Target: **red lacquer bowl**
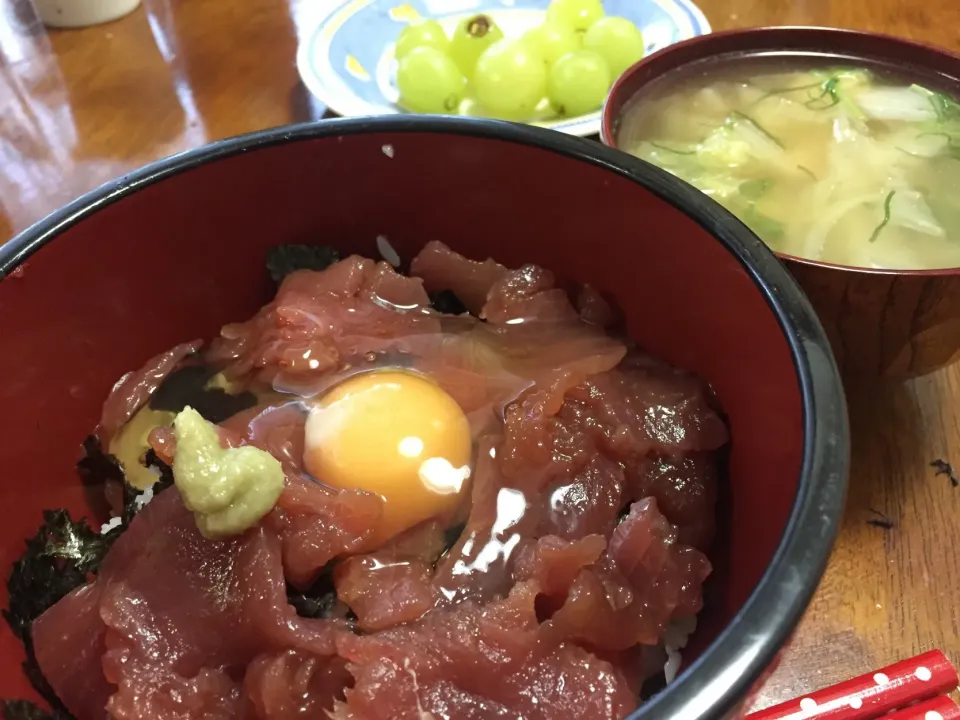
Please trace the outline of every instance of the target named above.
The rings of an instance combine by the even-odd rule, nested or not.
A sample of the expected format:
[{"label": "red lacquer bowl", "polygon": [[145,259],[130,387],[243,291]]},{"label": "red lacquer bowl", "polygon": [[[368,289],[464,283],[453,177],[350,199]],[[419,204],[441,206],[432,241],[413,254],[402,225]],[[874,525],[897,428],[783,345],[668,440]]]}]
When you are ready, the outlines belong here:
[{"label": "red lacquer bowl", "polygon": [[[7,569],[38,525],[43,507],[88,512],[74,468],[83,438],[96,424],[101,404],[116,379],[152,355],[187,339],[214,336],[222,324],[251,316],[272,294],[263,265],[267,248],[278,243],[319,243],[375,257],[377,235],[385,235],[402,256],[411,257],[427,240],[440,239],[473,258],[491,256],[510,266],[532,261],[550,268],[565,282],[589,282],[619,300],[634,338],[661,357],[710,379],[729,417],[733,437],[720,517],[721,537],[711,556],[717,568],[698,632],[687,654],[687,668],[677,682],[634,716],[664,720],[718,719],[736,711],[784,645],[820,581],[841,515],[846,481],[848,441],[843,393],[826,338],[809,304],[791,277],[755,237],[716,204],[656,168],[594,143],[552,132],[490,121],[407,116],[342,120],[271,130],[221,142],[159,162],[87,195],[0,248],[0,407],[0,464],[7,480],[0,486],[0,566]],[[28,694],[18,644],[5,625],[0,628],[0,698]]]},{"label": "red lacquer bowl", "polygon": [[[960,268],[919,271],[888,271],[832,265],[786,255],[780,255],[806,292],[826,331],[846,381],[870,383],[882,378],[896,380],[922,375],[947,365],[960,358]],[[624,73],[611,90],[603,112],[601,136],[604,143],[616,148],[621,115],[630,102],[641,101],[650,84],[668,74],[701,62],[722,63],[725,57],[779,54],[831,56],[848,64],[867,63],[889,65],[955,97],[960,96],[960,58],[943,50],[889,36],[830,28],[772,27],[714,33],[674,44],[645,58]]]}]

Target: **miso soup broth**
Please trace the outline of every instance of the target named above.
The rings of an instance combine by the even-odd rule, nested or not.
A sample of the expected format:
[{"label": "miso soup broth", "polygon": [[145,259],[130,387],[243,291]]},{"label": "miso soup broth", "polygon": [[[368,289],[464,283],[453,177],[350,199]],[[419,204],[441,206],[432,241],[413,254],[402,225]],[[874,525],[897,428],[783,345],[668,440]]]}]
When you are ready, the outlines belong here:
[{"label": "miso soup broth", "polygon": [[928,269],[960,266],[960,105],[956,98],[880,67],[833,66],[809,57],[725,59],[723,63],[710,61],[659,79],[624,109],[616,143],[620,148],[673,173],[724,205],[778,253],[847,266],[894,269]]}]

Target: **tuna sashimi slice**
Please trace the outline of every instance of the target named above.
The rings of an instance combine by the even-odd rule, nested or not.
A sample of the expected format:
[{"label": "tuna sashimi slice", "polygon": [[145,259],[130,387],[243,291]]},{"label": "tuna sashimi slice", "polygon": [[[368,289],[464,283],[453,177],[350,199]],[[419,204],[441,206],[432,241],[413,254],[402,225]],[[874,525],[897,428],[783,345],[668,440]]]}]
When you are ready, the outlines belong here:
[{"label": "tuna sashimi slice", "polygon": [[[297,651],[308,657],[325,658],[334,654],[335,621],[301,619],[287,602],[281,555],[281,542],[274,518],[235,540],[213,541],[203,538],[174,488],[155,497],[113,546],[95,582],[72,593],[40,617],[32,626],[39,665],[60,698],[79,720],[102,720],[105,708],[117,720],[208,720],[245,717],[250,703],[242,694],[242,681],[250,663],[262,654]],[[329,708],[333,696],[318,701]]]}]

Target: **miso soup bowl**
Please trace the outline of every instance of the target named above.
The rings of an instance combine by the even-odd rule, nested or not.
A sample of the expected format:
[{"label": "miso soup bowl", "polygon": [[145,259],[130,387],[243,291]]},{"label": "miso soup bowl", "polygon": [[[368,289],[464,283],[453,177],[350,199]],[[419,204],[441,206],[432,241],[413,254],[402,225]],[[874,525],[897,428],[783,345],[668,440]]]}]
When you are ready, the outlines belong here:
[{"label": "miso soup bowl", "polygon": [[[493,257],[510,266],[532,261],[551,268],[564,283],[591,283],[619,302],[634,340],[672,363],[699,373],[712,383],[729,419],[732,435],[708,597],[680,677],[631,718],[706,720],[737,717],[777,659],[821,579],[842,513],[847,473],[848,437],[843,391],[825,334],[797,283],[758,240],[720,206],[658,169],[592,142],[536,128],[452,118],[400,116],[341,120],[270,130],[220,142],[148,166],[80,198],[0,248],[0,408],[0,469],[0,566],[5,574],[41,521],[42,509],[65,507],[75,514],[92,514],[74,469],[83,439],[97,423],[102,402],[117,378],[158,352],[189,339],[215,336],[222,324],[247,318],[273,294],[264,265],[267,248],[280,243],[318,243],[374,257],[380,234],[406,259],[435,238],[472,257]],[[0,621],[0,698],[33,696],[21,670],[22,648]]]},{"label": "miso soup bowl", "polygon": [[[851,386],[919,376],[951,364],[960,357],[960,268],[929,270],[881,270],[834,265],[783,254],[778,254],[801,284],[822,321],[845,379]],[[672,45],[645,58],[625,72],[613,86],[603,111],[601,134],[603,143],[617,148],[621,117],[633,102],[641,102],[652,83],[673,72],[683,73],[699,62],[714,67],[729,59],[762,55],[768,57],[831,57],[848,64],[884,64],[955,97],[960,96],[960,58],[937,48],[879,34],[817,27],[773,27],[713,33]]]}]

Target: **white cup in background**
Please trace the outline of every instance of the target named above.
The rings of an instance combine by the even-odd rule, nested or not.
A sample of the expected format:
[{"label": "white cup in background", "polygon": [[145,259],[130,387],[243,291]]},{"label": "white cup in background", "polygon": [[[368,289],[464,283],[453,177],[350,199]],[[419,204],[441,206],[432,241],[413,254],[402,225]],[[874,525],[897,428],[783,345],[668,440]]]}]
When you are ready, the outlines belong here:
[{"label": "white cup in background", "polygon": [[140,5],[141,0],[33,0],[37,14],[44,24],[50,27],[66,28],[71,27],[82,27],[112,21],[130,13]]}]

